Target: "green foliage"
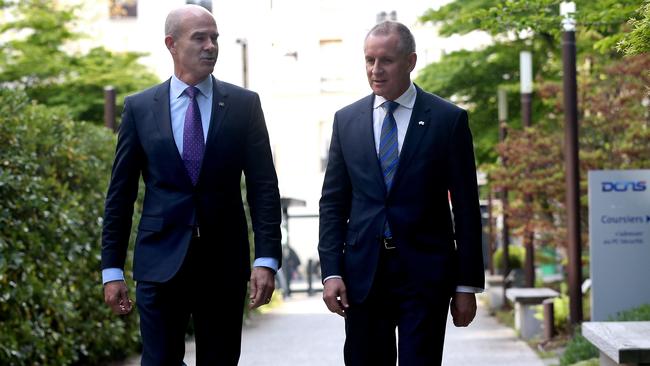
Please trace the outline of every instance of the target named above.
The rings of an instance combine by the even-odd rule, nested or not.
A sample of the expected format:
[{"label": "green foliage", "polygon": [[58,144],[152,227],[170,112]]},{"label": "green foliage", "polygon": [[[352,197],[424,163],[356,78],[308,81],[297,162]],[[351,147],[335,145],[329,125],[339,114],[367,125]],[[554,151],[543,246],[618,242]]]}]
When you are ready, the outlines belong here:
[{"label": "green foliage", "polygon": [[600,361],[598,357],[597,357],[578,362],[570,366],[598,366],[600,365]]},{"label": "green foliage", "polygon": [[638,307],[631,309],[625,311],[619,312],[615,318],[616,321],[650,321],[650,304],[645,304]]},{"label": "green foliage", "polygon": [[[525,248],[522,246],[509,245],[508,249],[509,265],[510,269],[518,269],[523,268],[523,264],[525,260]],[[503,248],[498,248],[493,255],[493,260],[494,268],[500,270],[503,268]]]},{"label": "green foliage", "polygon": [[628,55],[635,55],[650,52],[650,1],[646,0],[644,5],[641,6],[638,11],[640,17],[636,18],[636,17],[629,20],[629,25],[632,29],[629,33],[625,35],[617,45],[619,51],[623,52]]},{"label": "green foliage", "polygon": [[63,109],[47,107],[30,102],[22,92],[0,90],[0,330],[0,365],[92,365],[133,352],[138,343],[137,318],[133,315],[115,318],[104,304],[101,286],[99,237],[105,188],[108,181],[115,140],[111,132],[99,126],[73,121]]},{"label": "green foliage", "polygon": [[574,336],[568,343],[565,351],[560,358],[560,366],[566,366],[574,364],[581,361],[599,357],[599,353],[596,347],[591,344],[582,334],[580,328],[576,328]]},{"label": "green foliage", "polygon": [[[516,234],[526,229],[536,232],[536,245],[549,245],[564,246],[566,242],[566,226],[564,163],[562,147],[563,131],[559,117],[562,113],[560,87],[555,81],[541,84],[538,91],[550,108],[546,121],[551,128],[536,126],[522,131],[512,130],[504,143],[498,145],[499,154],[507,161],[507,166],[495,165],[489,174],[496,186],[506,188],[510,191],[509,223]],[[647,87],[650,83],[650,53],[612,62],[588,77],[580,78],[578,87],[581,92],[581,109],[579,137],[581,177],[586,177],[589,169],[641,169],[650,165],[650,131],[647,127],[648,109],[641,101],[647,96]],[[588,217],[586,180],[581,185],[582,218]],[[585,235],[589,227],[586,221],[581,224]],[[531,204],[527,205],[524,199],[528,195],[533,198]]]},{"label": "green foliage", "polygon": [[103,88],[111,84],[118,92],[117,105],[121,107],[125,96],[136,91],[155,84],[158,79],[137,61],[144,54],[131,52],[121,53],[111,52],[101,47],[95,48],[84,54],[74,54],[64,51],[65,47],[82,36],[71,30],[73,24],[79,20],[76,14],[77,7],[65,7],[55,0],[26,0],[14,3],[7,3],[4,11],[12,14],[12,20],[0,25],[0,32],[7,35],[8,41],[0,44],[0,87],[7,87],[23,89],[31,99],[48,106],[67,105],[74,119],[96,122],[103,121]]},{"label": "green foliage", "polygon": [[[524,32],[535,37],[542,37],[555,42],[559,41],[561,29],[561,18],[559,14],[559,0],[465,0],[461,1],[455,0],[435,10],[430,10],[421,17],[421,21],[441,24],[440,34],[444,36],[449,36],[455,34],[464,34],[477,30],[485,31],[494,36],[502,36],[511,32],[518,36],[520,32]],[[577,0],[576,4],[577,12],[574,16],[579,28],[579,32],[592,36],[591,45],[601,41],[608,44],[613,43],[606,40],[610,37],[619,38],[622,33],[621,29],[630,18],[638,11],[639,0]]]},{"label": "green foliage", "polygon": [[[454,0],[435,10],[429,10],[419,19],[424,23],[432,23],[440,27],[438,32],[443,36],[481,31],[487,32],[493,36],[494,45],[475,51],[459,51],[443,56],[440,61],[430,65],[421,71],[416,82],[424,89],[452,99],[468,109],[474,138],[477,161],[483,166],[494,162],[497,157],[494,148],[497,143],[497,122],[496,95],[498,87],[505,87],[508,92],[509,116],[507,123],[511,128],[521,126],[519,86],[519,51],[526,49],[532,51],[534,79],[536,83],[561,81],[560,31],[559,0]],[[595,81],[602,67],[623,56],[615,51],[618,43],[621,50],[629,44],[630,55],[648,46],[648,8],[639,8],[640,0],[577,0],[577,44],[579,65],[588,61]],[[553,104],[540,99],[536,89],[533,100],[533,123],[546,130],[557,130],[557,124],[547,118],[556,112]],[[632,31],[627,23],[630,18],[639,19],[631,21]]]}]

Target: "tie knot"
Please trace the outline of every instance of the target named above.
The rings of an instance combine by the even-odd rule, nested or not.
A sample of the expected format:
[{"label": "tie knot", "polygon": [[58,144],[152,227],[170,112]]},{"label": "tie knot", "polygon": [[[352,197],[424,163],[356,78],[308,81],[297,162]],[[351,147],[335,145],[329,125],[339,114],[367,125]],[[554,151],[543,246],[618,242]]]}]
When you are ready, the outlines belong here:
[{"label": "tie knot", "polygon": [[388,100],[384,103],[387,113],[393,113],[395,109],[399,106],[399,103],[394,101]]},{"label": "tie knot", "polygon": [[200,91],[199,89],[194,86],[188,86],[185,90],[184,92],[191,98],[195,98],[195,97]]}]

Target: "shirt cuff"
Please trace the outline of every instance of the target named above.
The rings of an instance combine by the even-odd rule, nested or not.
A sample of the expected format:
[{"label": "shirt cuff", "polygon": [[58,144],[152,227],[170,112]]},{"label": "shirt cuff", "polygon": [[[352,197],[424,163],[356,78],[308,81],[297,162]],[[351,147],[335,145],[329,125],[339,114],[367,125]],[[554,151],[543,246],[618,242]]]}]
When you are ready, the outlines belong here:
[{"label": "shirt cuff", "polygon": [[268,257],[261,257],[254,260],[253,267],[266,267],[271,269],[275,272],[277,272],[279,268],[279,264],[277,259],[276,258]]},{"label": "shirt cuff", "polygon": [[105,284],[108,282],[115,281],[120,281],[118,280],[124,281],[124,274],[122,269],[116,268],[107,268],[103,270],[102,271],[102,276],[103,280],[102,283]]},{"label": "shirt cuff", "polygon": [[485,290],[482,288],[475,287],[469,286],[457,286],[456,288],[456,292],[465,293],[481,293]]},{"label": "shirt cuff", "polygon": [[324,283],[330,279],[336,278],[338,279],[342,279],[342,276],[338,275],[332,275],[327,277],[323,280],[323,284]]}]

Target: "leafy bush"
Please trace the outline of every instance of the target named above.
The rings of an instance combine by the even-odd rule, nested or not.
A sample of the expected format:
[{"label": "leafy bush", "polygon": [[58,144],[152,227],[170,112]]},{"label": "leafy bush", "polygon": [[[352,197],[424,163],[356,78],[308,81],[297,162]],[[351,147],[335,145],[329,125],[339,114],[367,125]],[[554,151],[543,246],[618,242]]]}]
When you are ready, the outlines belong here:
[{"label": "leafy bush", "polygon": [[578,362],[570,366],[600,366],[600,361],[598,357],[594,358]]},{"label": "leafy bush", "polygon": [[645,304],[638,307],[631,309],[625,311],[619,312],[615,318],[616,321],[650,321],[650,304]]},{"label": "leafy bush", "polygon": [[104,196],[115,144],[115,136],[103,127],[72,121],[65,110],[34,104],[23,94],[0,89],[0,330],[0,365],[89,365],[105,363],[109,358],[122,357],[134,351],[138,344],[137,316],[133,315],[122,317],[113,316],[103,302],[100,267],[100,235]]},{"label": "leafy bush", "polygon": [[560,359],[560,366],[566,366],[571,365],[580,361],[588,360],[599,356],[599,352],[582,334],[580,328],[577,328],[573,338],[568,343],[565,351]]},{"label": "leafy bush", "polygon": [[[525,260],[525,248],[522,246],[511,245],[508,247],[509,265],[510,269],[518,269],[523,268],[523,264]],[[493,255],[493,263],[495,269],[500,270],[503,268],[503,248],[498,248]]]}]

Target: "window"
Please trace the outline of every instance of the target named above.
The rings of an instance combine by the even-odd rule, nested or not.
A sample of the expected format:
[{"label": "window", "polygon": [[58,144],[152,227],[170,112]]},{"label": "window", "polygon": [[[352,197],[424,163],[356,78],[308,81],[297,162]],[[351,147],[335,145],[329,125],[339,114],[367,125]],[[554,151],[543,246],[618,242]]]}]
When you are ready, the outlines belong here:
[{"label": "window", "polygon": [[320,40],[320,56],[321,88],[321,92],[341,92],[344,88],[344,79],[342,73],[346,66],[344,62],[345,58],[342,41],[339,39],[334,39],[330,40]]},{"label": "window", "polygon": [[201,6],[208,10],[210,12],[212,12],[212,0],[187,0],[186,3],[187,4],[193,4]]},{"label": "window", "polygon": [[109,0],[109,13],[111,18],[133,18],[137,17],[137,0]]}]

